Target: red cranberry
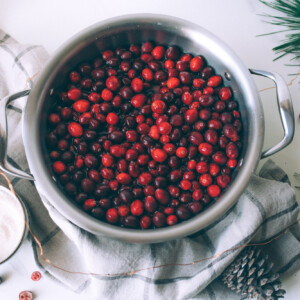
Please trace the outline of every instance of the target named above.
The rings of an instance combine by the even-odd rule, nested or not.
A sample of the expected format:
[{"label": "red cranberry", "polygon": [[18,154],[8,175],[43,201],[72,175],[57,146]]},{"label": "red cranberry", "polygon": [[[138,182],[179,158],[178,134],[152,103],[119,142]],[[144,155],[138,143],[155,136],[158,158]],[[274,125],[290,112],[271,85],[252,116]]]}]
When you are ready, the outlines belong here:
[{"label": "red cranberry", "polygon": [[169,215],[166,220],[167,224],[170,226],[174,225],[178,223],[178,219],[176,215]]},{"label": "red cranberry", "polygon": [[202,106],[207,107],[211,106],[213,104],[214,100],[212,96],[211,95],[207,95],[203,94],[204,95],[200,96],[199,101]]},{"label": "red cranberry", "polygon": [[160,149],[154,149],[151,153],[152,158],[156,161],[161,163],[164,162],[167,158],[167,154],[164,150]]},{"label": "red cranberry", "polygon": [[174,183],[177,182],[181,179],[181,172],[178,170],[174,170],[170,172],[169,176],[169,180]]},{"label": "red cranberry", "polygon": [[136,200],[131,203],[131,209],[130,207],[132,215],[137,216],[141,216],[143,213],[144,209],[144,205],[142,201],[140,200]]},{"label": "red cranberry", "polygon": [[214,73],[214,70],[209,66],[208,66],[204,68],[201,73],[201,77],[206,80],[207,79],[211,77]]},{"label": "red cranberry", "polygon": [[80,98],[82,94],[81,90],[78,88],[73,88],[69,90],[67,94],[69,99],[75,101],[79,99],[80,99]]},{"label": "red cranberry", "polygon": [[188,154],[188,152],[186,148],[184,147],[179,147],[178,149],[177,147],[176,154],[179,158],[183,158],[187,156]]},{"label": "red cranberry", "polygon": [[189,190],[191,187],[191,182],[188,180],[182,180],[180,183],[180,187],[184,190]]},{"label": "red cranberry", "polygon": [[114,224],[118,222],[119,218],[118,212],[116,208],[111,208],[107,210],[106,214],[106,218],[107,222],[112,223],[110,224]]},{"label": "red cranberry", "polygon": [[152,51],[152,56],[157,60],[159,60],[163,58],[165,53],[165,50],[163,46],[156,46]]},{"label": "red cranberry", "polygon": [[53,164],[53,171],[57,174],[61,174],[65,172],[66,170],[66,166],[63,162],[59,161],[55,161]]},{"label": "red cranberry", "polygon": [[174,144],[168,143],[164,145],[163,150],[165,150],[165,152],[169,155],[173,155],[176,151],[176,146]]},{"label": "red cranberry", "polygon": [[215,164],[216,163],[211,163],[209,166],[209,173],[213,176],[217,176],[219,174],[220,170],[220,169],[219,165]]},{"label": "red cranberry", "polygon": [[226,188],[230,181],[230,177],[227,175],[219,175],[217,178],[217,183],[220,187],[224,189],[225,188]]},{"label": "red cranberry", "polygon": [[125,173],[121,173],[116,176],[117,181],[121,184],[126,185],[130,184],[132,179],[131,178],[129,174]]},{"label": "red cranberry", "polygon": [[235,168],[237,164],[237,160],[235,159],[229,159],[226,164],[229,168]]},{"label": "red cranberry", "polygon": [[181,52],[177,46],[172,46],[167,49],[165,54],[168,59],[173,60],[177,60],[180,56]]},{"label": "red cranberry", "polygon": [[106,118],[107,123],[111,125],[114,125],[118,123],[119,119],[119,117],[114,113],[112,112],[108,114]]},{"label": "red cranberry", "polygon": [[155,192],[155,197],[161,204],[166,205],[170,200],[170,198],[168,192],[162,189],[157,189]]},{"label": "red cranberry", "polygon": [[28,291],[23,291],[19,293],[19,300],[31,300],[33,299],[33,295],[32,292]]},{"label": "red cranberry", "polygon": [[124,217],[128,215],[130,211],[130,210],[129,206],[125,205],[121,205],[118,209],[118,214],[122,217]]},{"label": "red cranberry", "polygon": [[199,179],[199,182],[201,185],[206,187],[212,184],[212,179],[211,175],[206,173],[206,174],[201,175]]},{"label": "red cranberry", "polygon": [[190,218],[191,214],[190,210],[184,205],[180,205],[177,209],[176,214],[177,212],[177,216],[182,220],[185,220],[189,218]]},{"label": "red cranberry", "polygon": [[209,195],[210,196],[213,198],[217,197],[219,196],[221,191],[219,186],[217,185],[211,185],[207,187],[207,192]]},{"label": "red cranberry", "polygon": [[83,129],[81,125],[75,122],[71,122],[68,126],[68,132],[74,137],[80,137],[82,135],[83,131]]},{"label": "red cranberry", "polygon": [[205,141],[213,145],[216,145],[218,141],[218,135],[216,131],[212,129],[210,129],[206,131],[204,135],[205,139]]},{"label": "red cranberry", "polygon": [[163,227],[165,225],[166,221],[166,217],[163,213],[156,211],[153,216],[153,222],[156,227]]},{"label": "red cranberry", "polygon": [[231,142],[226,145],[226,154],[228,157],[228,158],[232,159],[236,159],[238,156],[238,149],[235,143]]},{"label": "red cranberry", "polygon": [[91,193],[94,190],[95,186],[94,182],[90,179],[88,178],[84,178],[81,182],[81,187],[83,191],[87,193]]},{"label": "red cranberry", "polygon": [[166,110],[166,105],[163,101],[159,100],[156,100],[152,102],[151,107],[152,111],[156,113],[161,114],[165,112]]},{"label": "red cranberry", "polygon": [[85,158],[84,160],[85,164],[88,168],[97,167],[98,163],[98,160],[94,155],[88,154]]},{"label": "red cranberry", "polygon": [[219,120],[213,119],[211,120],[209,120],[208,124],[208,128],[212,129],[219,130],[222,128],[222,124]]},{"label": "red cranberry", "polygon": [[138,181],[140,184],[145,186],[151,183],[152,179],[152,177],[150,173],[148,172],[144,172],[139,176]]},{"label": "red cranberry", "polygon": [[237,141],[239,138],[238,133],[236,129],[233,125],[229,124],[225,124],[223,128],[223,132],[225,136],[233,141]]},{"label": "red cranberry", "polygon": [[100,207],[94,207],[93,209],[92,207],[91,213],[94,217],[98,219],[102,219],[104,217],[105,213],[105,211]]},{"label": "red cranberry", "polygon": [[225,164],[227,160],[227,159],[226,155],[222,152],[220,151],[218,151],[212,155],[213,161],[218,164],[221,165]]},{"label": "red cranberry", "polygon": [[106,82],[106,86],[109,90],[114,91],[118,90],[121,86],[120,80],[115,76],[111,76],[107,78]]},{"label": "red cranberry", "polygon": [[193,191],[192,198],[196,201],[200,201],[203,196],[203,191],[201,189],[197,189]]},{"label": "red cranberry", "polygon": [[131,100],[132,105],[137,108],[139,108],[143,106],[146,102],[147,99],[145,95],[143,94],[138,94],[134,96],[133,97]]},{"label": "red cranberry", "polygon": [[213,76],[208,79],[207,85],[212,87],[216,87],[220,85],[222,82],[222,77],[218,75],[214,76]]},{"label": "red cranberry", "polygon": [[167,85],[169,89],[173,89],[179,86],[180,84],[180,80],[176,77],[170,77],[167,82]]},{"label": "red cranberry", "polygon": [[198,148],[199,152],[204,155],[207,156],[211,155],[213,150],[213,148],[211,144],[207,143],[203,142],[205,143],[201,143]]},{"label": "red cranberry", "polygon": [[193,72],[198,72],[203,69],[204,63],[204,62],[202,58],[203,57],[197,56],[192,59],[191,58],[190,65],[190,70]]},{"label": "red cranberry", "polygon": [[83,206],[84,210],[88,211],[95,207],[96,205],[96,201],[93,199],[88,199],[84,202]]},{"label": "red cranberry", "polygon": [[124,147],[118,145],[114,145],[110,147],[110,153],[114,156],[119,158],[125,156],[126,150]]},{"label": "red cranberry", "polygon": [[151,223],[151,218],[148,216],[146,215],[142,217],[140,221],[140,225],[142,229],[146,229],[150,227]]},{"label": "red cranberry", "polygon": [[114,177],[114,173],[112,169],[106,168],[102,168],[101,171],[101,176],[106,179],[112,179]]},{"label": "red cranberry", "polygon": [[160,134],[169,134],[171,132],[172,128],[171,124],[167,122],[163,122],[158,125],[158,129]]},{"label": "red cranberry", "polygon": [[191,132],[189,136],[189,140],[192,144],[197,146],[200,145],[201,142],[202,144],[203,140],[202,134],[196,131],[192,131],[194,132]]},{"label": "red cranberry", "polygon": [[64,107],[60,112],[61,116],[63,120],[68,120],[70,119],[72,114],[72,110],[68,107]]},{"label": "red cranberry", "polygon": [[31,278],[33,281],[39,281],[41,278],[41,273],[38,271],[36,271],[32,273]]},{"label": "red cranberry", "polygon": [[190,109],[186,111],[184,117],[185,119],[188,124],[192,124],[196,122],[198,117],[198,114],[196,109]]},{"label": "red cranberry", "polygon": [[156,211],[157,207],[157,203],[154,197],[152,196],[147,196],[145,199],[144,203],[145,209],[147,212],[152,213],[155,211]]},{"label": "red cranberry", "polygon": [[189,210],[194,214],[198,214],[203,208],[203,206],[198,202],[191,202],[193,203],[189,203],[188,206]]}]

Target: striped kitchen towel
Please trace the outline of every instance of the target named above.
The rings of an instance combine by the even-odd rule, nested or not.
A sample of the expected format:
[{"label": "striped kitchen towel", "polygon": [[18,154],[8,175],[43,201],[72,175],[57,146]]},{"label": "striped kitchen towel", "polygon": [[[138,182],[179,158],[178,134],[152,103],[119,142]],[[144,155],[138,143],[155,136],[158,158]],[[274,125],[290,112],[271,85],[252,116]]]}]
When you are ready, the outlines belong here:
[{"label": "striped kitchen towel", "polygon": [[[41,199],[33,182],[10,177],[18,194],[23,198],[30,210],[33,231],[40,241],[44,250],[44,255],[60,268],[75,272],[94,273],[91,275],[66,272],[50,265],[40,258],[38,246],[32,240],[32,245],[36,261],[42,271],[76,292],[82,294],[82,299],[156,299],[241,299],[224,286],[218,277],[235,258],[242,249],[226,252],[227,249],[240,246],[253,241],[266,242],[297,220],[299,210],[294,191],[289,184],[286,174],[270,160],[265,163],[258,176],[253,175],[248,187],[235,205],[217,221],[197,233],[185,238],[163,243],[146,245],[130,244],[91,234],[79,228],[67,220],[45,199]],[[30,87],[36,76],[47,60],[48,55],[41,46],[22,45],[0,30],[0,99],[10,94]],[[292,273],[299,267],[300,245],[298,238],[299,232],[298,227],[273,242],[266,247],[276,263],[276,269],[281,273]],[[9,161],[16,166],[28,171],[28,168],[22,144],[21,127],[21,113],[26,102],[26,98],[15,101],[7,111],[9,123]],[[161,268],[150,268],[164,264],[171,264]],[[202,259],[215,256],[207,261]],[[178,264],[188,264],[185,266],[178,266]],[[140,272],[129,272],[140,269]],[[105,276],[109,273],[116,275]],[[191,263],[201,260],[199,263]]]}]

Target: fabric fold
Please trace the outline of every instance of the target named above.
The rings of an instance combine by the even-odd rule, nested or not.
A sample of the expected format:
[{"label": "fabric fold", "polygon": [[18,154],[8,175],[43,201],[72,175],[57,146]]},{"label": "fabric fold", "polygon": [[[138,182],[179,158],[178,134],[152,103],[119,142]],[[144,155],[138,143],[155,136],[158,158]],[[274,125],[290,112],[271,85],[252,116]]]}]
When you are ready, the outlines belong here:
[{"label": "fabric fold", "polygon": [[[297,220],[299,210],[294,191],[289,184],[285,172],[270,160],[265,163],[258,176],[253,175],[247,188],[236,204],[221,218],[199,232],[186,238],[151,245],[131,244],[91,234],[73,224],[58,212],[44,196],[40,197],[37,188],[32,182],[10,177],[16,189],[29,208],[32,218],[32,230],[42,243],[45,257],[61,268],[73,272],[94,273],[91,275],[66,272],[46,263],[39,255],[37,245],[33,243],[36,261],[42,270],[75,292],[82,294],[84,299],[219,299],[241,299],[220,283],[219,276],[240,252],[242,248],[227,252],[228,249],[239,247],[251,242],[266,242],[283,231]],[[0,29],[0,99],[10,94],[30,87],[49,58],[42,46],[21,45]],[[276,269],[283,274],[293,272],[299,267],[300,247],[298,225],[293,230],[264,247],[276,262]],[[22,135],[21,112],[25,105],[27,99],[21,99],[14,102],[7,112],[10,127],[8,152],[10,162],[23,169],[28,170],[25,154],[22,143]],[[166,264],[171,264],[164,267],[158,267]]]}]

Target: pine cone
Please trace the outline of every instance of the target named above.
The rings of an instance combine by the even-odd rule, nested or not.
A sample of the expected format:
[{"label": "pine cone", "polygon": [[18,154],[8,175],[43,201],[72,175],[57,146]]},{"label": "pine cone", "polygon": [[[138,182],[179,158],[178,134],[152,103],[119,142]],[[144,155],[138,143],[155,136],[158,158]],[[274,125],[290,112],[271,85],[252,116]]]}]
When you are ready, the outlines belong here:
[{"label": "pine cone", "polygon": [[273,273],[273,263],[268,261],[268,255],[263,254],[261,249],[254,247],[246,247],[236,259],[224,272],[222,276],[222,280],[226,286],[237,293],[250,298],[256,298],[259,300],[275,300],[283,297],[285,290],[281,289],[281,284],[278,273]]}]

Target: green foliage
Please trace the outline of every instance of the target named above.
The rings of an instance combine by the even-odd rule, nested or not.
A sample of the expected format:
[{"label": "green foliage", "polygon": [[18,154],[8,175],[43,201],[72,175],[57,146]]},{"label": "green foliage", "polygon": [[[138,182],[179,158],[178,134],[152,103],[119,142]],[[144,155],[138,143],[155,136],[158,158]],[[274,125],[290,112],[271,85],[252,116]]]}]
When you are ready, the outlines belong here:
[{"label": "green foliage", "polygon": [[[274,60],[276,60],[290,53],[293,56],[290,60],[294,60],[300,57],[300,0],[274,0],[270,2],[262,0],[258,0],[262,3],[284,14],[284,16],[279,16],[267,14],[261,15],[271,20],[265,22],[275,25],[282,26],[284,29],[263,35],[275,34],[281,32],[287,32],[284,40],[282,40],[280,45],[273,48],[273,50],[277,56]],[[291,65],[296,66],[296,63]]]}]

